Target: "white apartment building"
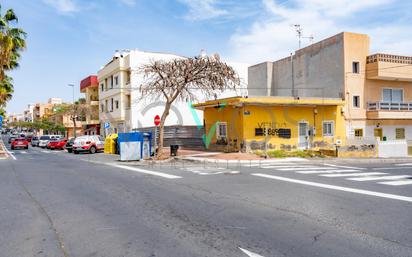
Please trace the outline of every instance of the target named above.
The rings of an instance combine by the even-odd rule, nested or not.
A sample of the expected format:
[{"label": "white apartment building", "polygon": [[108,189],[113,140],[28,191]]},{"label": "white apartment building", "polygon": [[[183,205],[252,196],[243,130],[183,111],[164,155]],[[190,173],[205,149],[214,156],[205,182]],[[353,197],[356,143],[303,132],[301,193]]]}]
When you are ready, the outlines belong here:
[{"label": "white apartment building", "polygon": [[33,122],[34,118],[34,112],[35,104],[28,104],[27,107],[28,108],[24,110],[24,121],[29,122]]},{"label": "white apartment building", "polygon": [[[142,98],[139,89],[143,81],[143,73],[139,71],[142,66],[155,60],[162,60],[166,61],[186,57],[165,53],[147,52],[136,50],[117,52],[111,61],[98,71],[99,91],[99,116],[101,127],[101,134],[105,136],[112,133],[127,132],[135,130],[154,126],[154,116],[163,114],[164,104],[161,99],[157,99]],[[175,102],[167,119],[165,125],[197,126],[199,121],[203,124],[203,112],[192,110],[189,102]],[[228,91],[216,96],[218,98],[247,95],[247,77],[248,65],[240,63],[229,63],[238,73],[241,79],[241,84],[237,90]],[[199,94],[198,100],[203,101],[207,100]]]}]

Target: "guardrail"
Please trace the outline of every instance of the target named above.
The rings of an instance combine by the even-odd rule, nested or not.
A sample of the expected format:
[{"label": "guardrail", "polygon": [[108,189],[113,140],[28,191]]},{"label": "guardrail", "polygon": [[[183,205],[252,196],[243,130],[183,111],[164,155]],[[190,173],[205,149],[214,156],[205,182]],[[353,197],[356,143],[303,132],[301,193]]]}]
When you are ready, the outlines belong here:
[{"label": "guardrail", "polygon": [[371,111],[374,110],[385,110],[404,111],[412,111],[412,103],[407,103],[403,102],[401,103],[381,102],[368,102],[367,105],[367,109]]}]

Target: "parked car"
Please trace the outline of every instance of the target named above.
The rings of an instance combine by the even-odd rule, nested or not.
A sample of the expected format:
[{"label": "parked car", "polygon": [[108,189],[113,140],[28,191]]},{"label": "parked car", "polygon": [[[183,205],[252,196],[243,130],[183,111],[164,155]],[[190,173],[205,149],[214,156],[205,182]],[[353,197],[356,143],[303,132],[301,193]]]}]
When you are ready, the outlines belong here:
[{"label": "parked car", "polygon": [[76,138],[72,138],[68,140],[64,148],[70,153],[72,153],[72,147],[74,143],[75,139]]},{"label": "parked car", "polygon": [[39,137],[37,136],[33,136],[31,142],[31,146],[33,147],[37,147],[39,143]]},{"label": "parked car", "polygon": [[51,145],[58,141],[58,139],[54,137],[53,138],[51,137],[46,146],[47,149],[51,149]]},{"label": "parked car", "polygon": [[48,135],[42,135],[44,136],[40,136],[38,146],[42,148],[46,148],[49,141],[50,141],[51,137]]},{"label": "parked car", "polygon": [[13,135],[10,135],[8,139],[8,143],[11,144],[17,137]]},{"label": "parked car", "polygon": [[53,139],[48,143],[47,148],[52,150],[56,149],[57,150],[63,150],[67,142],[67,139],[61,138],[63,139]]},{"label": "parked car", "polygon": [[81,136],[75,139],[75,140],[72,147],[73,151],[74,154],[78,154],[80,152],[88,152],[92,154],[96,153],[96,152],[104,150],[104,141],[102,137],[101,136],[91,135],[84,135],[86,136]]},{"label": "parked car", "polygon": [[29,143],[26,138],[18,138],[14,140],[11,144],[11,149],[14,150],[20,148],[28,149],[29,145]]}]

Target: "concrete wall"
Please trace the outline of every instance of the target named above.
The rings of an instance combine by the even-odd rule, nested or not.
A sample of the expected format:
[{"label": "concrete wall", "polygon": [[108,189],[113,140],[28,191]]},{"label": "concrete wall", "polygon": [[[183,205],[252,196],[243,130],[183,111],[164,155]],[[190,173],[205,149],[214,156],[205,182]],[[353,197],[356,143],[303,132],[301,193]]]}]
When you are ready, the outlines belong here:
[{"label": "concrete wall", "polygon": [[345,79],[344,68],[344,33],[342,33],[299,50],[293,56],[293,82],[292,79],[292,58],[288,57],[272,63],[266,62],[249,67],[249,95],[268,95],[267,88],[270,84],[270,95],[279,96],[293,96],[292,91],[293,84],[295,89],[295,95],[301,97],[317,97],[340,98],[344,98],[344,83]]},{"label": "concrete wall", "polygon": [[272,85],[273,63],[271,62],[266,62],[255,65],[248,67],[248,90],[249,96],[270,96],[272,89],[271,90]]}]

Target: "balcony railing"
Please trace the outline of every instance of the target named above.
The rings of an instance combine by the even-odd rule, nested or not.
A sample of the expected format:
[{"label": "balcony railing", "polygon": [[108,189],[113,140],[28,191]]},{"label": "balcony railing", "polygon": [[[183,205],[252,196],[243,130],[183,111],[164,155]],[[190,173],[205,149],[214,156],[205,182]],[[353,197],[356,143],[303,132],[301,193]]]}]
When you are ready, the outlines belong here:
[{"label": "balcony railing", "polygon": [[403,56],[386,54],[373,54],[375,55],[368,56],[367,59],[367,64],[371,63],[382,62],[386,62],[404,64],[411,64],[412,66],[412,57],[407,56]]},{"label": "balcony railing", "polygon": [[368,109],[369,111],[380,110],[399,111],[412,111],[412,103],[407,103],[403,102],[399,103],[385,102],[368,102]]}]

